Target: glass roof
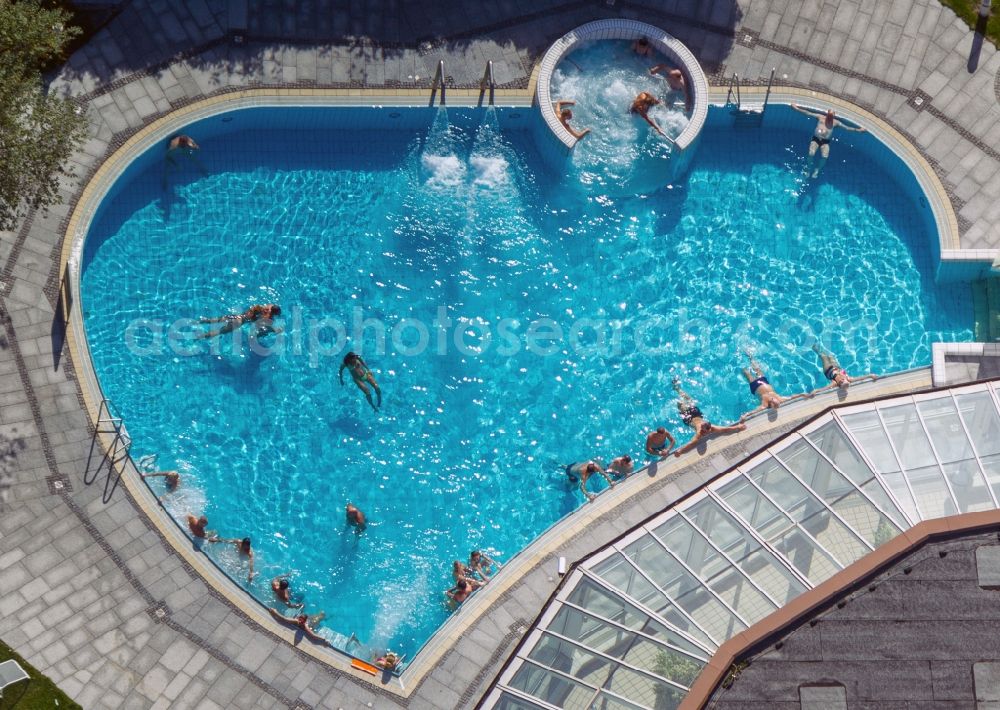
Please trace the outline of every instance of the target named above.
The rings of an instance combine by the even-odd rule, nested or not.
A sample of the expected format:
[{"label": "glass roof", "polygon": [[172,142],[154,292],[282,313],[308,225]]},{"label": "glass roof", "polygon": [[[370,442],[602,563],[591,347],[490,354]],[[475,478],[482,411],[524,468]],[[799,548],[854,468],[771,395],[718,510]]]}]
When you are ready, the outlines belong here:
[{"label": "glass roof", "polygon": [[1000,479],[1000,387],[982,384],[840,408],[799,429],[582,562],[574,571],[500,677],[483,707],[513,710],[590,709],[669,710],[678,706],[703,666],[721,644],[921,520],[998,507]]}]

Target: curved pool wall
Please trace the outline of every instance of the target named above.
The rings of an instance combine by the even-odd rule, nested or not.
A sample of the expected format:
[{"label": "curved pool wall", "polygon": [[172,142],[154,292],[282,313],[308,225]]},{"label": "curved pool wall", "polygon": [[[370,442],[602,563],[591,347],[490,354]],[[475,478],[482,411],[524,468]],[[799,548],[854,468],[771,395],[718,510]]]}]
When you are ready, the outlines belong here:
[{"label": "curved pool wall", "polygon": [[708,84],[704,72],[697,60],[684,44],[660,28],[635,20],[600,20],[582,25],[555,41],[540,61],[535,97],[539,110],[540,121],[535,132],[536,143],[541,154],[555,165],[560,165],[568,159],[577,141],[560,122],[555,114],[550,88],[552,75],[562,59],[583,43],[600,40],[634,40],[645,36],[657,51],[681,69],[693,97],[693,110],[687,126],[675,139],[667,173],[664,177],[664,184],[675,182],[684,175],[697,148],[698,138],[708,115]]},{"label": "curved pool wall", "polygon": [[[207,136],[240,128],[238,115],[226,116],[233,108],[280,104],[278,100],[247,99],[245,95],[238,98],[224,97],[211,100],[205,105],[196,105],[164,119],[129,141],[117,155],[102,166],[83,192],[69,223],[68,238],[64,243],[63,264],[70,266],[70,286],[75,301],[79,304],[79,283],[81,255],[85,237],[100,205],[122,188],[124,181],[120,179],[127,170],[141,170],[157,158],[154,153],[127,164],[129,157],[139,155],[195,120],[200,135]],[[82,379],[84,395],[92,415],[97,412],[101,390],[89,360],[79,308],[70,310],[72,326],[67,338],[75,354],[84,353],[83,357],[73,357]],[[419,128],[427,127],[437,109],[422,108],[393,117],[391,109],[374,120],[379,125]],[[340,125],[373,127],[371,112],[351,111],[348,107],[336,119]],[[508,115],[511,128],[529,127],[532,116],[527,110]],[[245,597],[241,589],[230,582],[226,594],[239,606],[245,606]],[[228,586],[218,571],[197,565],[204,575],[220,586]],[[777,111],[771,112],[766,120],[785,122],[791,127],[794,114],[786,109],[788,116],[777,115]],[[860,150],[867,150],[874,146],[873,137],[849,135],[860,139],[854,145]],[[183,553],[187,537],[175,530],[170,536],[179,552]],[[460,626],[470,615],[462,614],[452,617],[446,625],[453,633],[456,625]],[[142,506],[152,519],[162,519],[154,504]],[[322,100],[290,99],[292,105],[315,104]],[[440,632],[427,642],[429,646],[441,647]],[[143,494],[142,489],[135,489],[143,503],[149,504],[151,496]],[[712,120],[724,121],[728,119],[725,113],[719,113]],[[255,619],[267,625],[267,619],[259,614]],[[912,185],[919,187],[920,182],[909,175]],[[300,120],[309,122],[308,110]],[[543,533],[531,547],[542,543]],[[929,209],[927,218],[935,223]],[[567,517],[579,514],[580,510],[570,513]],[[798,124],[795,130],[802,130],[802,125]]]}]

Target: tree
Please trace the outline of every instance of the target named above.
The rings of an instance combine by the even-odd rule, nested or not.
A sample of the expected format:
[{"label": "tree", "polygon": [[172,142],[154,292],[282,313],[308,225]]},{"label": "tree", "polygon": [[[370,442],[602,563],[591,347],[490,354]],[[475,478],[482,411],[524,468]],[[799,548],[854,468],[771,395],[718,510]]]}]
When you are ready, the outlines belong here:
[{"label": "tree", "polygon": [[59,177],[72,175],[67,163],[69,157],[85,136],[86,118],[77,112],[74,102],[47,93],[43,87],[42,72],[46,65],[61,58],[65,45],[80,32],[77,28],[68,26],[69,15],[61,9],[47,9],[36,0],[0,0],[0,95],[0,229],[12,229],[30,208],[47,206],[58,202]]}]

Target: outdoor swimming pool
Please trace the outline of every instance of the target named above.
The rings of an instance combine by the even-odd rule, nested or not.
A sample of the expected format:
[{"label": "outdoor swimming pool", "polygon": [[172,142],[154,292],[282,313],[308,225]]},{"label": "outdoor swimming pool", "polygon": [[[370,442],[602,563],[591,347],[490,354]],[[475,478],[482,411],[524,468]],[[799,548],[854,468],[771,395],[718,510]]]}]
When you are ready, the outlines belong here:
[{"label": "outdoor swimming pool", "polygon": [[[157,469],[180,469],[185,482],[165,503],[173,515],[203,511],[223,537],[252,537],[259,571],[251,593],[273,606],[268,580],[287,571],[311,613],[324,609],[327,629],[412,655],[448,615],[441,592],[451,585],[450,562],[478,547],[505,561],[583,500],[562,474],[560,464],[629,452],[638,458],[647,428],[665,422],[681,441],[687,438],[671,401],[671,377],[678,374],[710,418],[727,421],[756,405],[740,375],[742,346],[754,348],[779,392],[791,393],[825,384],[810,346],[818,337],[852,373],[893,371],[928,364],[933,340],[972,340],[972,311],[968,284],[934,285],[935,241],[926,204],[868,141],[837,142],[820,180],[804,182],[801,172],[812,123],[783,107],[774,107],[763,129],[734,130],[726,112],[713,110],[687,181],[649,194],[617,198],[595,192],[574,166],[566,177],[553,176],[536,152],[521,109],[400,109],[400,121],[418,128],[364,130],[384,114],[375,109],[257,109],[216,117],[185,129],[203,145],[198,157],[164,178],[161,144],[123,176],[89,230],[81,287],[85,324],[96,373],[134,438],[133,458],[155,454]],[[285,333],[257,343],[193,340],[204,328],[181,319],[223,315],[268,301],[282,304]],[[381,384],[385,404],[376,415],[350,383],[340,387],[336,371],[347,348],[363,353]],[[345,526],[343,508],[349,500],[367,513],[370,527],[359,537]],[[228,547],[205,548],[238,581],[247,575]],[[330,129],[336,111],[351,111],[351,129]]]}]

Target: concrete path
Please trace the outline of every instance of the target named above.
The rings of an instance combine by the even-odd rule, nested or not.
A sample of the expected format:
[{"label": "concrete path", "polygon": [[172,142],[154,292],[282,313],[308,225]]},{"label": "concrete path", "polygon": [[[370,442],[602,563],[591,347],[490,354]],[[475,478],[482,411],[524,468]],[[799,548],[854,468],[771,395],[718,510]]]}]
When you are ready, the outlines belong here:
[{"label": "concrete path", "polygon": [[[465,707],[475,702],[545,594],[544,583],[527,583],[506,598],[520,613],[485,620],[404,703],[313,660],[249,621],[172,552],[120,485],[104,503],[104,478],[90,462],[91,429],[63,342],[56,308],[63,226],[85,180],[111,151],[145,123],[195,100],[246,86],[427,87],[437,61],[444,58],[450,86],[476,87],[487,60],[493,59],[497,81],[508,87],[526,87],[534,63],[552,40],[589,19],[623,16],[660,25],[687,43],[718,82],[733,72],[762,81],[773,65],[784,83],[840,95],[869,109],[909,136],[931,162],[949,192],[959,218],[963,248],[1000,248],[1000,115],[997,52],[988,42],[969,72],[973,34],[934,0],[743,0],[670,0],[654,2],[563,2],[429,3],[259,0],[134,0],[68,62],[51,86],[80,100],[91,122],[91,138],[74,159],[77,177],[63,182],[64,204],[28,218],[18,230],[0,237],[0,636],[87,708],[200,707]],[[630,506],[630,518],[661,502],[648,497]]]}]

